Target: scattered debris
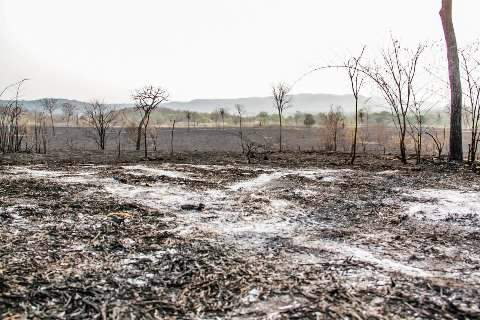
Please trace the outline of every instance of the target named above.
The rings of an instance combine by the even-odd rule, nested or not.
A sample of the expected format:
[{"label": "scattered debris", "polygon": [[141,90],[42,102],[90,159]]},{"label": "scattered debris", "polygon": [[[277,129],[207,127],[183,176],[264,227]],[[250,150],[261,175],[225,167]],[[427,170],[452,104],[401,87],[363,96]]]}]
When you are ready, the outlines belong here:
[{"label": "scattered debris", "polygon": [[[448,168],[416,171],[393,168],[378,160],[374,174],[365,168],[298,168],[285,162],[277,166],[242,167],[234,163],[226,166],[188,164],[108,165],[51,167],[43,165],[3,167],[0,173],[0,316],[5,319],[39,318],[97,319],[214,318],[249,319],[365,319],[397,319],[450,319],[454,318],[473,319],[480,317],[480,253],[478,245],[480,238],[478,191],[468,189],[478,178],[472,172],[460,175]],[[327,163],[327,158],[314,161]]]},{"label": "scattered debris", "polygon": [[192,210],[199,211],[203,211],[204,208],[205,210],[205,204],[201,203],[197,205],[189,204],[185,204],[180,207],[182,208],[180,209],[189,211]]}]

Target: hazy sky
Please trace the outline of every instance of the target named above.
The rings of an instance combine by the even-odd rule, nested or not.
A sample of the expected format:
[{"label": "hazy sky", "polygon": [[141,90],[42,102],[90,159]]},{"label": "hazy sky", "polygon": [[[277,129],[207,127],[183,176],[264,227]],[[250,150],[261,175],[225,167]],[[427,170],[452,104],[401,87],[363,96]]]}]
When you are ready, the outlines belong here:
[{"label": "hazy sky", "polygon": [[[161,85],[169,90],[174,100],[187,100],[197,98],[227,98],[270,95],[270,84],[279,80],[291,82],[314,66],[342,60],[345,55],[358,52],[364,43],[371,55],[376,54],[384,46],[391,32],[412,45],[421,40],[442,40],[442,31],[439,16],[440,0],[194,0],[0,0],[0,86],[25,77],[31,78],[24,91],[24,98],[36,98],[50,96],[87,100],[99,98],[109,102],[128,102],[133,89],[148,84]],[[478,17],[480,0],[454,0],[455,22],[460,45],[479,37]],[[311,75],[297,85],[294,92],[349,93],[345,75],[330,72]]]}]

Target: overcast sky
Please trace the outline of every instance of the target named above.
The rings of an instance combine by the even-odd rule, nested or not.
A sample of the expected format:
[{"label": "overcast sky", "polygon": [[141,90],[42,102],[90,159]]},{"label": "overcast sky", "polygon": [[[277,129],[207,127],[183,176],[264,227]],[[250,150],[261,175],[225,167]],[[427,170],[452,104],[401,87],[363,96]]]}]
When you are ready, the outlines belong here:
[{"label": "overcast sky", "polygon": [[[364,43],[373,56],[385,45],[390,32],[411,45],[423,40],[442,40],[442,30],[439,16],[440,0],[233,0],[0,0],[0,86],[27,77],[31,79],[25,88],[23,96],[28,99],[48,96],[87,100],[99,98],[109,102],[128,102],[133,90],[146,84],[162,85],[169,90],[174,100],[188,100],[196,98],[228,98],[269,95],[271,83],[278,81],[292,82],[312,67],[341,60],[347,55],[358,52]],[[479,37],[478,16],[480,9],[480,0],[454,0],[455,22],[460,45]],[[295,86],[295,92],[330,93],[349,93],[345,75],[324,72],[310,75]]]}]

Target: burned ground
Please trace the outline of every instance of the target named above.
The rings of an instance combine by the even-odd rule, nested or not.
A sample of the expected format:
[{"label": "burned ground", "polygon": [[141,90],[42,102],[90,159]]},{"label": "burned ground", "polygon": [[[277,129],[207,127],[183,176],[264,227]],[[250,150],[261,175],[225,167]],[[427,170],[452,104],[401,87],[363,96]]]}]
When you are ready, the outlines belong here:
[{"label": "burned ground", "polygon": [[[132,319],[177,318],[280,319],[285,318],[418,319],[445,318],[475,319],[480,317],[480,226],[480,186],[478,176],[461,168],[432,163],[422,166],[403,166],[397,160],[374,157],[360,158],[357,166],[347,166],[341,155],[272,155],[269,161],[246,166],[241,158],[225,154],[212,161],[212,155],[205,154],[192,161],[189,155],[166,161],[85,165],[78,162],[42,163],[44,159],[19,163],[6,159],[0,173],[0,314],[5,318]],[[183,210],[182,205],[197,207],[201,202],[206,206],[203,210]]]}]

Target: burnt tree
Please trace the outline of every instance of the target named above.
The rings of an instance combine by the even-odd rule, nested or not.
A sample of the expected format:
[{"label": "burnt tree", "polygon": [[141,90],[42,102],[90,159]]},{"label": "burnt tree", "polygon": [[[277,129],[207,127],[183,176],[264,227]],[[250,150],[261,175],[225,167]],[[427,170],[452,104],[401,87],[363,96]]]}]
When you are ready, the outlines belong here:
[{"label": "burnt tree", "polygon": [[144,140],[144,144],[145,158],[148,154],[147,139],[147,132],[148,126],[150,119],[151,113],[158,108],[161,103],[167,101],[169,96],[167,91],[160,87],[147,86],[136,91],[132,98],[135,102],[135,110],[141,113],[141,120],[138,127],[137,136],[137,150],[141,149],[140,148],[140,143],[142,131],[143,131]]},{"label": "burnt tree", "polygon": [[290,88],[289,86],[283,83],[280,83],[273,86],[272,90],[274,105],[277,111],[279,118],[279,141],[280,145],[279,150],[281,152],[283,151],[282,130],[282,125],[283,115],[285,111],[290,105],[291,101],[291,97],[289,96]]},{"label": "burnt tree", "polygon": [[442,0],[442,7],[440,11],[440,15],[442,22],[447,49],[447,53],[449,76],[451,101],[450,106],[451,111],[450,115],[450,146],[449,159],[455,161],[463,161],[462,123],[462,90],[459,59],[457,43],[452,16],[452,0]]},{"label": "burnt tree", "polygon": [[116,118],[117,114],[114,107],[105,104],[98,101],[99,100],[95,100],[85,106],[85,114],[87,118],[89,125],[94,128],[94,133],[93,137],[96,143],[100,150],[105,150],[107,138],[107,133]]}]

